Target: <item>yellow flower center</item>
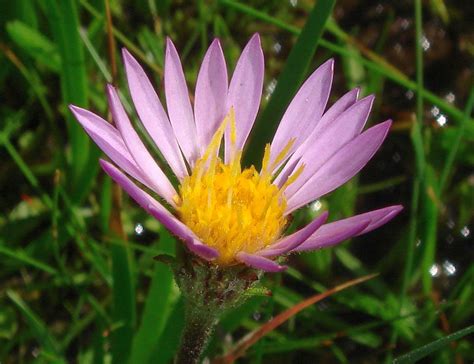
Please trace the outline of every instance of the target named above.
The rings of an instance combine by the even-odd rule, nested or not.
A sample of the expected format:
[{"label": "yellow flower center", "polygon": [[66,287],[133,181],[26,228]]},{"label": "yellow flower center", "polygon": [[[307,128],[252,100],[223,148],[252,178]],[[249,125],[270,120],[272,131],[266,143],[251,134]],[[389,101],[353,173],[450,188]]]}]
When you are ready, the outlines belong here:
[{"label": "yellow flower center", "polygon": [[[176,198],[179,217],[204,243],[216,249],[220,253],[216,263],[229,265],[237,263],[235,256],[239,252],[253,253],[264,248],[278,239],[287,223],[285,215],[286,201],[282,193],[284,189],[272,184],[271,166],[269,166],[270,149],[267,144],[262,165],[262,171],[258,172],[254,166],[242,170],[240,163],[242,151],[231,150],[232,159],[228,164],[224,164],[218,156],[218,152],[225,129],[230,124],[230,134],[231,144],[235,146],[235,116],[232,108],[213,138],[202,158],[197,161],[190,176],[184,178],[179,188],[179,194]],[[279,163],[291,147],[293,139],[272,165]],[[284,187],[293,181],[296,177],[286,183]]]}]

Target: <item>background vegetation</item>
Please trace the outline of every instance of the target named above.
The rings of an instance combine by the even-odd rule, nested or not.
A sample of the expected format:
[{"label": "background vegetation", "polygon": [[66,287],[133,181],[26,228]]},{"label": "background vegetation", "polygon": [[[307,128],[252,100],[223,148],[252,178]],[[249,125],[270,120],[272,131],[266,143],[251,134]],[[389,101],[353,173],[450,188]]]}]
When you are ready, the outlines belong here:
[{"label": "background vegetation", "polygon": [[[181,298],[167,266],[152,259],[159,253],[174,254],[174,238],[125,196],[120,216],[127,241],[110,231],[110,221],[120,222],[113,186],[99,170],[97,161],[100,154],[65,108],[71,102],[107,115],[104,85],[113,80],[127,93],[118,49],[124,46],[134,53],[160,87],[165,36],[170,36],[179,48],[191,91],[202,56],[213,38],[220,36],[231,70],[243,46],[254,31],[261,35],[266,61],[265,87],[260,118],[247,153],[247,162],[256,159],[292,95],[306,75],[330,56],[337,60],[331,103],[351,87],[361,86],[363,95],[375,93],[377,97],[370,123],[392,118],[395,126],[380,151],[357,178],[295,216],[295,226],[328,207],[331,220],[395,203],[404,203],[405,211],[392,222],[374,232],[333,249],[290,257],[289,272],[266,276],[265,284],[272,293],[250,298],[246,304],[224,317],[207,352],[210,358],[226,352],[240,337],[301,300],[350,279],[378,271],[378,277],[309,307],[251,347],[242,363],[386,363],[425,344],[420,356],[425,363],[471,363],[474,359],[472,340],[474,304],[473,226],[474,184],[474,123],[471,115],[474,99],[472,77],[474,53],[473,5],[468,1],[422,0],[392,2],[339,0],[314,3],[308,0],[236,2],[232,0],[210,1],[110,1],[112,28],[108,29],[106,5],[102,0],[2,0],[0,16],[0,266],[0,363],[107,363],[168,363],[174,355],[183,321]],[[111,34],[117,45],[109,50]]]}]

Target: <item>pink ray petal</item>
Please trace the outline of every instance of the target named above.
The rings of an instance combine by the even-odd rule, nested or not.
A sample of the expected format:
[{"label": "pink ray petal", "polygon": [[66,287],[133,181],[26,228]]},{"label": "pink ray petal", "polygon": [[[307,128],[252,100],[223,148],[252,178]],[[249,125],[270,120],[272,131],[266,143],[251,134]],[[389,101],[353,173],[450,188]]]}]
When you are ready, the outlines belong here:
[{"label": "pink ray petal", "polygon": [[386,136],[391,125],[391,119],[369,129],[345,145],[324,164],[297,192],[288,199],[288,206],[285,214],[288,214],[300,207],[308,203],[333,190],[346,182],[362,169],[372,157],[379,148]]},{"label": "pink ray petal", "polygon": [[286,270],[288,266],[281,266],[276,262],[261,256],[250,254],[244,252],[240,252],[236,255],[237,260],[251,267],[262,270],[268,272],[280,272]]},{"label": "pink ray petal", "polygon": [[264,249],[256,253],[256,255],[267,257],[273,257],[278,255],[285,254],[304,242],[320,228],[322,224],[326,221],[328,216],[328,212],[326,211],[316,218],[311,222],[304,227],[290,235],[286,236],[275,243]]},{"label": "pink ray petal", "polygon": [[107,156],[123,170],[138,181],[150,188],[151,187],[146,177],[129,152],[123,141],[119,132],[109,123],[97,115],[89,111],[73,105],[70,105],[69,107],[74,116],[83,127],[87,133]]},{"label": "pink ray petal", "polygon": [[324,233],[324,231],[319,234],[315,233],[315,236],[311,237],[305,242],[294,249],[292,252],[297,252],[315,250],[324,248],[332,246],[337,244],[351,237],[355,236],[360,233],[370,224],[370,220],[367,220],[359,222],[354,222],[338,229],[334,229],[331,233]]},{"label": "pink ray petal", "polygon": [[308,148],[301,158],[298,164],[295,168],[297,170],[301,165],[305,165],[304,170],[295,182],[288,187],[285,192],[285,196],[289,198],[301,188],[315,173],[331,157],[343,146],[360,134],[365,124],[374,100],[374,96],[368,96],[354,104],[341,114],[331,123],[318,133],[313,134],[308,140],[308,144],[314,147]]},{"label": "pink ray petal", "polygon": [[144,145],[137,133],[134,129],[115,89],[112,85],[108,85],[107,90],[109,102],[113,118],[131,155],[146,176],[153,190],[166,200],[170,205],[175,206],[173,198],[177,193],[169,180],[155,161]]},{"label": "pink ray petal", "polygon": [[145,128],[168,163],[173,171],[179,179],[184,178],[188,173],[172,127],[160,101],[151,83],[143,69],[131,54],[124,48],[123,51],[123,56],[130,93],[137,112]]},{"label": "pink ray petal", "polygon": [[[238,61],[230,83],[227,101],[227,110],[234,106],[236,121],[236,133],[237,131],[236,146],[237,151],[243,148],[254,123],[260,104],[263,84],[264,70],[264,58],[259,35],[255,34],[250,40],[244,49]],[[225,136],[225,162],[229,162],[231,156],[230,139],[230,134],[228,131]]]},{"label": "pink ray petal", "polygon": [[329,223],[324,225],[318,230],[305,242],[293,250],[298,251],[311,250],[336,244],[341,241],[353,236],[358,236],[369,232],[377,228],[386,223],[400,213],[403,208],[401,205],[395,205],[384,208],[353,216],[348,218]]},{"label": "pink ray petal", "polygon": [[200,154],[202,155],[210,142],[214,134],[223,120],[226,114],[226,99],[228,91],[228,80],[226,64],[219,40],[215,39],[207,51],[201,65],[197,79],[195,93],[195,118],[197,133],[197,138],[200,150]]},{"label": "pink ray petal", "polygon": [[356,102],[360,90],[357,88],[348,92],[335,102],[323,115],[320,121],[312,131],[308,138],[306,138],[302,144],[298,147],[290,158],[287,164],[283,168],[276,178],[274,184],[280,187],[284,184],[293,171],[296,165],[306,151],[316,147],[315,145],[308,142],[314,139],[317,134],[318,134],[328,126],[348,108]]},{"label": "pink ray petal", "polygon": [[151,214],[162,223],[164,227],[179,237],[185,236],[184,241],[189,250],[206,260],[211,261],[218,257],[218,252],[213,248],[202,243],[189,228],[176,218],[174,216],[161,206],[153,205],[149,205],[148,207]]},{"label": "pink ray petal", "polygon": [[112,164],[104,160],[100,160],[100,163],[105,172],[131,196],[141,207],[153,216],[167,229],[185,242],[188,248],[205,259],[210,260],[216,258],[218,254],[216,250],[203,244],[199,240],[191,230],[168,211],[157,201],[147,193],[134,184],[134,183]]},{"label": "pink ray petal", "polygon": [[[272,165],[275,159],[285,147],[290,139],[294,138],[295,142],[292,147],[288,152],[289,156],[307,138],[320,120],[326,107],[331,88],[334,68],[334,60],[330,59],[320,66],[313,73],[304,83],[298,91],[285,112],[279,125],[271,144],[271,157],[270,162]],[[284,162],[283,159],[274,169],[278,169]]]},{"label": "pink ray petal", "polygon": [[194,121],[193,111],[191,105],[188,90],[179,56],[174,45],[171,40],[167,38],[164,72],[164,82],[167,108],[170,121],[178,142],[185,157],[191,167],[193,166],[199,154],[196,136],[196,127]]}]

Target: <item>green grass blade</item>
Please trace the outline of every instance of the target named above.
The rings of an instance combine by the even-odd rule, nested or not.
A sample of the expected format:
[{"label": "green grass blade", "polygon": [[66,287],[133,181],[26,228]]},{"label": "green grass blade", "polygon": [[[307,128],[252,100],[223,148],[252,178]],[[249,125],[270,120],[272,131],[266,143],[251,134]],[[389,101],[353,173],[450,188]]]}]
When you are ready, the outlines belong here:
[{"label": "green grass blade", "polygon": [[56,45],[49,39],[37,30],[20,21],[16,20],[7,24],[6,28],[10,38],[30,56],[47,68],[55,72],[59,72],[60,68],[60,59]]},{"label": "green grass blade", "polygon": [[131,254],[127,242],[120,240],[115,240],[111,247],[112,264],[113,286],[113,320],[117,327],[112,334],[112,362],[115,364],[121,364],[126,363],[130,355],[134,331],[136,314],[135,299],[135,288]]},{"label": "green grass blade", "polygon": [[36,339],[47,353],[56,357],[57,359],[56,363],[63,363],[64,361],[60,359],[60,353],[58,349],[58,344],[52,336],[51,336],[45,323],[39,318],[16,292],[9,290],[6,293],[9,298],[10,298],[26,319],[31,328]]},{"label": "green grass blade", "polygon": [[[164,263],[157,262],[151,284],[145,304],[140,326],[134,338],[133,343],[132,351],[129,362],[130,364],[137,363],[145,363],[149,362],[157,346],[170,314],[178,295],[174,285],[173,275],[171,269]],[[175,243],[171,235],[164,230],[160,231],[160,240],[159,244],[163,254],[174,254],[174,249]]]},{"label": "green grass blade", "polygon": [[[372,57],[368,59],[363,57],[360,58],[360,63],[372,71],[385,76],[392,81],[412,91],[418,92],[417,83],[409,79],[406,75],[382,58],[372,53]],[[300,33],[300,29],[268,14],[238,2],[231,0],[221,0],[221,3],[244,14],[274,25],[283,30],[287,31],[292,34],[297,35]],[[451,116],[455,120],[462,120],[463,115],[462,111],[426,89],[420,89],[421,94],[425,100],[438,106],[440,110]],[[329,50],[343,57],[351,57],[352,53],[347,48],[321,38],[319,41],[320,46]],[[327,31],[332,33],[335,37],[344,43],[351,39],[348,34],[338,27],[335,22],[330,19],[327,23]]]},{"label": "green grass blade", "polygon": [[395,364],[407,364],[414,363],[421,359],[438,350],[445,346],[451,342],[459,339],[474,332],[474,324],[458,331],[454,333],[432,342],[408,353],[397,358],[392,362]]},{"label": "green grass blade", "polygon": [[2,240],[0,240],[0,254],[10,258],[10,259],[18,261],[24,264],[46,272],[53,275],[57,273],[56,269],[36,259],[31,257],[23,250],[14,250],[7,248]]},{"label": "green grass blade", "polygon": [[474,102],[474,87],[472,87],[469,95],[465,110],[463,119],[462,119],[456,134],[455,140],[449,152],[443,169],[441,174],[440,181],[439,189],[441,194],[445,186],[454,163],[455,158],[457,153],[469,121],[471,115],[473,110]]},{"label": "green grass blade", "polygon": [[[88,102],[87,89],[87,78],[83,47],[79,34],[79,21],[75,0],[63,0],[61,1],[51,0],[46,1],[47,16],[58,47],[59,53],[61,57],[61,88],[64,107],[70,104],[75,104],[81,106],[87,106]],[[72,187],[74,194],[73,200],[77,201],[82,197],[85,191],[82,190],[84,186],[82,175],[90,170],[89,159],[90,142],[88,137],[74,118],[71,113],[67,112],[66,119],[69,141],[71,144],[71,151],[70,166],[72,177],[70,180],[76,182]]]},{"label": "green grass blade", "polygon": [[313,57],[325,27],[326,22],[331,14],[335,1],[333,0],[319,0],[311,11],[305,24],[299,35],[297,40],[290,53],[283,69],[278,79],[277,84],[270,100],[263,113],[256,124],[253,137],[250,141],[248,148],[252,155],[248,156],[254,164],[259,160],[263,151],[262,144],[270,141],[271,137],[274,133],[279,122],[287,106],[306,76],[307,70]]}]

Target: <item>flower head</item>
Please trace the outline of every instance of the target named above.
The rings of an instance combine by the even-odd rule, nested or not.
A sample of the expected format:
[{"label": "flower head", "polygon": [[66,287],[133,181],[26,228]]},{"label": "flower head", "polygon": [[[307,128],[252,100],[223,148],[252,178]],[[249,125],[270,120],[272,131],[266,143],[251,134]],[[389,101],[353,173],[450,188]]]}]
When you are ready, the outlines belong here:
[{"label": "flower head", "polygon": [[[285,268],[273,259],[278,256],[300,251],[314,250],[333,245],[350,237],[366,233],[382,225],[398,214],[402,206],[392,206],[326,224],[328,213],[324,212],[303,228],[288,236],[284,236],[290,213],[332,191],[355,175],[371,158],[384,140],[391,124],[390,120],[363,131],[373,100],[373,95],[358,100],[358,89],[350,91],[326,110],[333,76],[333,61],[329,60],[318,68],[305,82],[288,107],[270,144],[266,146],[261,169],[241,165],[242,152],[256,117],[260,103],[264,71],[263,53],[258,35],[254,35],[241,54],[229,84],[224,56],[219,41],[214,39],[204,58],[197,78],[193,108],[191,104],[179,56],[172,42],[167,40],[164,73],[166,112],[143,69],[126,49],[123,54],[130,93],[138,115],[146,131],[179,181],[177,187],[171,183],[133,127],[114,87],[108,85],[108,97],[115,127],[90,111],[71,105],[71,110],[89,135],[113,162],[100,160],[102,168],[140,205],[183,241],[190,250],[202,258],[224,266],[242,263],[266,271],[279,271]],[[168,209],[158,199],[166,201]]]}]

